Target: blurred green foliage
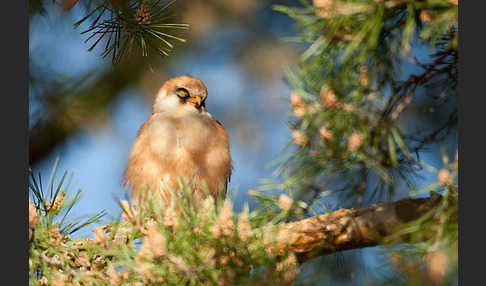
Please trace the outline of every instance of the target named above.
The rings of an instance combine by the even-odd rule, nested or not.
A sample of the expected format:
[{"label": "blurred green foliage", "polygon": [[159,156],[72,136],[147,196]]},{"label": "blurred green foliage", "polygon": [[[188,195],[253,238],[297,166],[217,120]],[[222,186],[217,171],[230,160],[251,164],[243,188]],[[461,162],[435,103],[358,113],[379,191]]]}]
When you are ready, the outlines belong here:
[{"label": "blurred green foliage", "polygon": [[[65,202],[64,177],[56,188],[52,178],[45,193],[40,178],[33,176],[31,182],[32,197],[29,264],[31,285],[61,285],[54,282],[68,280],[74,285],[82,281],[97,285],[139,284],[246,284],[267,283],[264,266],[274,266],[277,282],[293,281],[298,272],[295,257],[280,258],[265,249],[264,233],[250,238],[240,235],[239,224],[251,229],[328,212],[334,209],[357,207],[402,196],[441,196],[445,199],[436,211],[397,230],[382,252],[380,272],[367,275],[368,285],[457,285],[457,205],[459,193],[457,182],[457,152],[442,150],[442,166],[438,171],[422,159],[431,150],[439,151],[439,144],[457,145],[453,135],[457,126],[457,42],[458,36],[457,1],[447,0],[315,0],[302,2],[299,7],[276,5],[274,9],[287,15],[294,20],[301,33],[286,40],[307,44],[308,48],[300,55],[297,67],[288,69],[286,80],[292,91],[290,98],[292,140],[278,161],[276,175],[281,175],[283,180],[266,180],[262,187],[250,192],[261,207],[253,211],[245,210],[240,222],[234,215],[229,204],[218,201],[215,208],[207,207],[202,214],[184,199],[178,201],[186,212],[173,212],[173,221],[166,221],[157,202],[134,220],[124,204],[126,220],[114,220],[95,230],[94,240],[67,237],[80,228],[98,221],[102,213],[85,220],[68,221],[69,210],[80,195]],[[102,17],[91,26],[90,32],[115,36],[107,43],[104,55],[111,53],[116,63],[124,53],[115,43],[123,25],[117,22],[116,15],[125,15],[130,23],[139,27],[127,38],[142,49],[146,62],[134,56],[94,84],[69,96],[48,93],[58,100],[55,110],[31,129],[33,147],[31,162],[37,161],[78,128],[96,111],[104,109],[120,90],[136,81],[147,68],[146,61],[153,60],[148,54],[146,36],[169,48],[166,36],[150,30],[163,27],[164,18],[149,20],[136,12],[141,2],[132,0],[125,10],[109,9],[115,19]],[[349,255],[319,264],[305,263],[296,284],[318,285],[321,273],[327,273],[326,284],[353,283],[350,273],[355,273],[360,266],[356,256]],[[282,213],[278,200],[283,189],[293,200],[292,208]],[[427,171],[437,176],[437,182],[425,187],[414,182]],[[28,1],[32,13],[44,12],[42,1]],[[86,99],[91,93],[105,95],[96,98],[102,103],[91,105]],[[207,25],[196,26],[202,39],[211,22],[207,12]],[[235,4],[232,15],[252,10]],[[221,8],[230,2],[211,1],[212,5]],[[162,9],[157,1],[150,9]],[[420,50],[426,55],[416,56],[415,50]],[[347,269],[341,276],[335,269]],[[204,10],[203,6],[194,5],[193,9]],[[153,250],[151,244],[161,246]],[[77,117],[73,108],[80,110]]]}]

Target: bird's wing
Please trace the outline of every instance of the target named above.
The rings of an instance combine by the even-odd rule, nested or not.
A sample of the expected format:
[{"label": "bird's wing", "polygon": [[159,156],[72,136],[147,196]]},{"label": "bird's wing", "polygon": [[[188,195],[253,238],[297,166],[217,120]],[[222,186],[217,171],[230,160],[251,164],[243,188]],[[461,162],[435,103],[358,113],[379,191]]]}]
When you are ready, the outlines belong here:
[{"label": "bird's wing", "polygon": [[152,117],[150,117],[147,121],[142,124],[137,133],[137,137],[139,137],[144,130],[145,130],[152,120]]},{"label": "bird's wing", "polygon": [[[227,133],[222,123],[213,117],[211,115],[210,118],[218,125],[216,125],[220,131],[221,132],[223,132],[225,139],[228,140],[228,150],[229,148],[229,138]],[[232,160],[230,160],[230,165],[227,176],[225,184],[225,188],[227,191],[227,186],[228,184],[231,180],[231,176],[234,169],[233,166]]]},{"label": "bird's wing", "polygon": [[[142,124],[137,133],[136,139],[135,142],[137,142],[137,141],[141,135],[147,128],[151,122],[152,121],[152,117],[149,118],[149,119]],[[124,172],[123,175],[123,186],[126,187],[129,185],[130,181],[128,175],[129,165]],[[132,149],[133,151],[133,146]],[[131,155],[130,158],[131,160]],[[130,163],[129,164],[130,166]]]}]

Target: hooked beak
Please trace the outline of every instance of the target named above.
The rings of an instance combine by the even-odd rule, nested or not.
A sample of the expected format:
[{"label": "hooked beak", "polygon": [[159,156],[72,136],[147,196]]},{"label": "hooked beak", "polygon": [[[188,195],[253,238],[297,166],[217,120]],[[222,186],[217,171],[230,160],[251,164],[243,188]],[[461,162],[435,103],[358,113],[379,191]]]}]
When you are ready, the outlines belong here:
[{"label": "hooked beak", "polygon": [[195,97],[191,97],[187,100],[189,103],[197,108],[199,108],[202,104],[202,97],[200,96],[193,96]]}]

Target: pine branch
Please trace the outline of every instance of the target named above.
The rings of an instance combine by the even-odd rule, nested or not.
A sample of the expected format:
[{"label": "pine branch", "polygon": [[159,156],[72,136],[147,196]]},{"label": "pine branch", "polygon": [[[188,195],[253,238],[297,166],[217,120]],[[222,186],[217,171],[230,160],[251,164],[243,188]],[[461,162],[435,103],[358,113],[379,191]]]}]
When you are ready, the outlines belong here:
[{"label": "pine branch", "polygon": [[442,200],[438,195],[427,198],[413,199],[409,198],[390,203],[379,203],[367,207],[355,209],[341,209],[330,213],[312,217],[298,221],[287,223],[280,226],[277,241],[278,252],[292,251],[296,253],[301,263],[311,258],[347,250],[386,244],[393,235],[395,230],[399,227],[422,217],[437,207]]},{"label": "pine branch", "polygon": [[[436,70],[437,66],[446,65],[449,63],[446,60],[450,57],[457,57],[457,52],[452,49],[447,49],[431,63],[426,65],[421,65],[424,70],[421,74],[417,75],[413,74],[406,80],[402,82],[398,86],[394,87],[394,93],[388,101],[387,105],[384,110],[382,117],[383,119],[391,113],[395,108],[406,96],[414,94],[417,88],[425,85],[435,77],[436,77],[442,73]],[[452,69],[452,64],[447,67]]]},{"label": "pine branch", "polygon": [[167,23],[167,13],[166,9],[176,1],[174,0],[162,4],[160,0],[154,1],[130,1],[110,1],[110,6],[103,2],[101,3],[83,18],[74,24],[74,27],[78,27],[89,19],[96,17],[87,29],[81,32],[81,34],[92,33],[84,42],[87,42],[93,39],[95,41],[87,51],[91,51],[100,43],[103,38],[108,39],[103,52],[101,53],[102,57],[106,57],[111,54],[113,66],[119,63],[136,45],[140,48],[142,56],[148,56],[150,48],[158,54],[162,56],[168,56],[174,45],[168,40],[175,40],[183,43],[186,40],[171,34],[170,30],[181,29],[188,29],[188,24]]},{"label": "pine branch", "polygon": [[[94,239],[77,238],[73,240],[68,235],[100,219],[102,212],[83,222],[64,222],[65,216],[79,197],[66,204],[57,199],[56,195],[45,197],[41,181],[32,176],[31,187],[33,194],[29,209],[29,261],[30,279],[53,281],[59,279],[66,282],[91,279],[94,284],[117,281],[116,285],[123,285],[130,280],[142,281],[144,285],[158,284],[179,285],[189,281],[209,282],[226,281],[226,285],[240,285],[242,281],[263,281],[269,286],[269,279],[276,285],[283,285],[296,280],[298,273],[298,264],[317,256],[353,249],[385,244],[394,245],[404,242],[415,245],[419,242],[439,244],[445,240],[443,232],[457,224],[456,191],[451,177],[446,179],[442,174],[440,181],[449,187],[443,195],[433,192],[430,198],[406,199],[391,203],[382,203],[358,209],[342,209],[326,214],[287,223],[275,224],[292,216],[293,199],[279,200],[277,216],[273,216],[271,211],[254,211],[250,214],[247,207],[235,218],[230,202],[207,197],[197,208],[191,199],[192,191],[185,187],[180,197],[171,202],[172,207],[167,208],[160,198],[154,197],[142,212],[134,212],[127,201],[120,201],[123,211],[123,221],[114,221],[94,229]],[[56,188],[53,182],[57,167],[56,163],[48,186],[49,194],[62,187],[63,178]],[[54,207],[53,211],[41,211],[39,201],[49,201]],[[142,243],[137,250],[136,239],[142,239]],[[66,274],[59,276],[59,269],[63,269]]]}]

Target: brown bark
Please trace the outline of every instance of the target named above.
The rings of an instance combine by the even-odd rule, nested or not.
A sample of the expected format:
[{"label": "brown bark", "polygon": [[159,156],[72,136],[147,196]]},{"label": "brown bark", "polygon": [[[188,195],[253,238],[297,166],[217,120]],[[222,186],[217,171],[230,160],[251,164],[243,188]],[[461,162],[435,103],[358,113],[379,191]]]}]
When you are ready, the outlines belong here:
[{"label": "brown bark", "polygon": [[300,263],[311,258],[336,252],[352,249],[374,246],[385,243],[399,226],[417,219],[437,207],[443,197],[437,195],[427,198],[413,199],[409,198],[390,203],[381,203],[358,209],[341,209],[330,213],[312,217],[298,221],[283,224],[279,227],[276,244],[279,252],[292,251],[297,254]]}]

